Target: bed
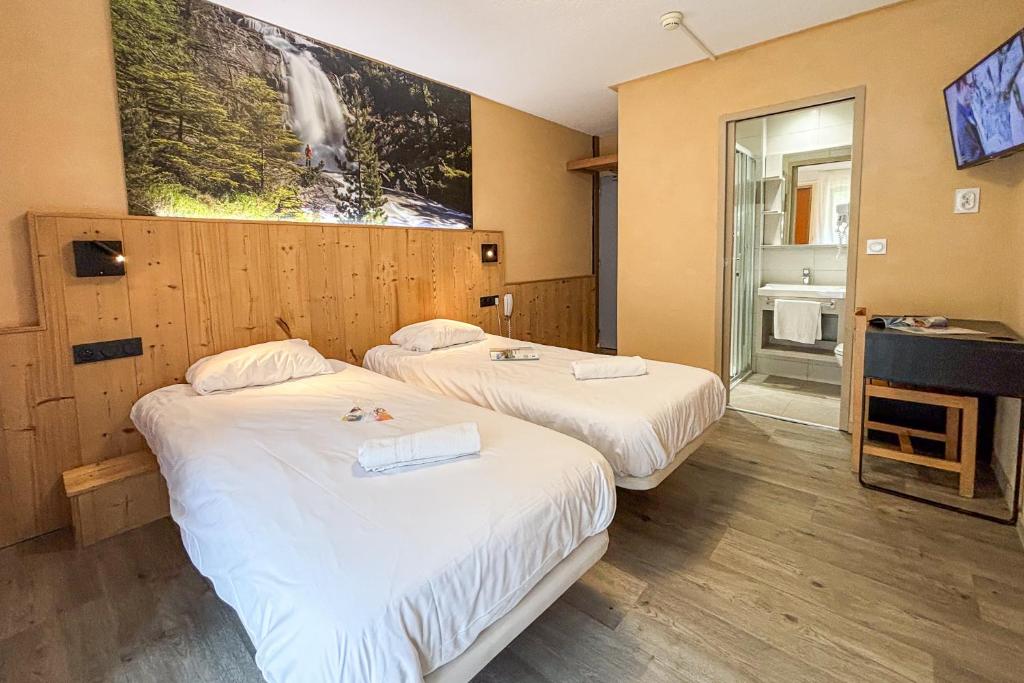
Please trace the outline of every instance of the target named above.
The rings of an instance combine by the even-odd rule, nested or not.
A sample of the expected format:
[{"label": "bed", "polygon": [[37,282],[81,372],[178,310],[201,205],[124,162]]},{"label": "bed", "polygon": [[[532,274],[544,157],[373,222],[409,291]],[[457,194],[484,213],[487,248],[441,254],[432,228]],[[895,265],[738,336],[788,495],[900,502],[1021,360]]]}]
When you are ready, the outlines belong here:
[{"label": "bed", "polygon": [[[131,417],[157,456],[170,493],[172,519],[179,525],[187,554],[223,600],[235,609],[255,647],[255,661],[268,681],[467,681],[602,556],[615,506],[613,475],[601,455],[578,441],[497,413],[439,396],[338,361],[330,361],[335,373],[199,397],[189,385],[173,385],[148,394],[134,406]],[[366,472],[356,462],[357,447],[366,439],[465,421],[477,422],[483,446],[479,455],[377,476]],[[395,419],[352,423],[340,419],[355,404],[385,408]]]},{"label": "bed", "polygon": [[[658,485],[704,442],[705,437],[725,412],[725,389],[718,376],[704,369],[649,360],[647,376],[577,381],[571,370],[572,361],[596,357],[592,354],[558,347],[533,344],[494,335],[485,335],[484,339],[425,352],[408,351],[395,344],[374,347],[365,354],[363,365],[368,369],[439,393],[548,427],[593,446],[606,457],[614,470],[617,486],[645,491]],[[539,361],[490,361],[489,349],[528,346],[539,350]]]}]

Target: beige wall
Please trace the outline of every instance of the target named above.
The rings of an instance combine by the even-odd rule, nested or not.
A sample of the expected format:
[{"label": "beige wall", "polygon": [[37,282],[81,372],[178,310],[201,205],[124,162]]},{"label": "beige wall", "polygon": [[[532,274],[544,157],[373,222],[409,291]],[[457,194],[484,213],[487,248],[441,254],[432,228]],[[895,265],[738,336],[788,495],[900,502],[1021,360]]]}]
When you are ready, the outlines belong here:
[{"label": "beige wall", "polygon": [[[951,316],[1006,319],[1022,325],[1021,285],[1024,257],[1020,255],[1024,154],[966,171],[955,171],[941,89],[1024,24],[1024,4],[1016,0],[914,0],[892,7],[800,33],[707,62],[686,66],[619,86],[619,351],[713,368],[715,355],[716,262],[721,116],[863,85],[867,89],[859,253],[867,237],[888,237],[889,255],[859,258],[856,303],[877,311],[947,314]],[[982,187],[981,213],[955,216],[951,211],[955,187]]]},{"label": "beige wall", "polygon": [[590,274],[592,269],[592,183],[589,174],[566,172],[566,161],[592,156],[590,136],[479,97],[474,97],[472,103],[473,129],[473,165],[474,223],[479,229],[505,230],[506,258],[506,276],[509,282]]},{"label": "beige wall", "polygon": [[[0,100],[0,328],[34,321],[34,303],[29,284],[28,251],[24,215],[27,210],[57,210],[125,213],[126,207],[107,0],[4,0],[0,28],[0,60],[4,74],[4,93]],[[591,193],[589,177],[564,171],[565,161],[590,155],[590,136],[488,101],[473,97],[474,207],[476,227],[505,231],[507,276],[521,280],[588,274],[591,270]]]},{"label": "beige wall", "polygon": [[24,215],[27,210],[79,210],[124,213],[126,206],[107,4],[106,0],[63,2],[56,0],[4,0],[0,28],[0,60],[4,73],[4,94],[0,98],[0,327],[35,320],[35,306],[29,285],[28,252]]},{"label": "beige wall", "polygon": [[600,136],[599,143],[599,151],[600,155],[604,155],[617,153],[618,149],[618,140],[617,135],[613,134]]}]

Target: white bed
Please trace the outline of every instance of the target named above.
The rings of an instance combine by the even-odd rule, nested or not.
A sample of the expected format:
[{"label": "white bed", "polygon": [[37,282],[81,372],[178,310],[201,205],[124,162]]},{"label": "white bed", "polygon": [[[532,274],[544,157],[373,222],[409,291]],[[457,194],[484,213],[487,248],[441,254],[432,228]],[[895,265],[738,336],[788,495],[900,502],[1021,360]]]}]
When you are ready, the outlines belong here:
[{"label": "white bed", "polygon": [[[181,529],[186,550],[198,570],[210,579],[218,595],[236,610],[255,647],[256,662],[268,681],[466,681],[603,554],[615,505],[613,475],[601,455],[580,442],[521,421],[436,395],[334,360],[337,373],[200,397],[186,384],[151,392],[133,407],[132,418],[156,454],[170,491],[172,516]],[[382,475],[369,475],[355,462],[359,443],[370,438],[465,421],[477,422],[483,447],[479,456]],[[340,419],[354,404],[388,409],[394,421],[346,423]]]},{"label": "white bed", "polygon": [[[725,412],[725,388],[717,375],[704,369],[649,360],[647,376],[578,381],[573,376],[571,362],[596,356],[588,353],[487,335],[483,340],[425,352],[408,351],[396,345],[380,345],[368,351],[362,362],[367,369],[440,393],[553,429],[592,445],[606,457],[614,470],[618,486],[634,489],[650,489],[660,483],[694,451]],[[490,348],[531,345],[541,354],[538,361],[491,361],[489,355]]]}]

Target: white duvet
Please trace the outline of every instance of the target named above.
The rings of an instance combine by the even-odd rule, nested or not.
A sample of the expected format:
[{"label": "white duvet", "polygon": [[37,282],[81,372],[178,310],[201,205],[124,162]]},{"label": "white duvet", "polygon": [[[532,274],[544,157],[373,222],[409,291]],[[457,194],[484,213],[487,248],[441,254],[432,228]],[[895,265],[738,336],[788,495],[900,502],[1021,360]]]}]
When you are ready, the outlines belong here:
[{"label": "white duvet", "polygon": [[[534,425],[442,397],[334,360],[338,373],[216,395],[199,396],[187,385],[174,385],[146,395],[133,407],[132,418],[156,454],[170,491],[172,516],[181,529],[186,550],[198,570],[212,581],[218,595],[236,610],[256,649],[256,662],[268,681],[415,681],[462,653],[482,630],[509,611],[551,569],[583,541],[608,527],[616,507],[612,474],[601,456],[586,445]],[[356,463],[357,447],[365,439],[467,421],[477,422],[483,446],[480,454],[455,461],[379,475],[368,474]],[[396,419],[384,422],[342,422],[353,404],[386,408]]]},{"label": "white duvet", "polygon": [[[725,414],[725,388],[717,375],[706,370],[673,363],[647,361],[648,374],[643,376],[581,381],[574,379],[571,362],[597,356],[589,353],[540,345],[489,335],[485,340],[422,353],[407,351],[395,345],[380,345],[368,351],[362,364],[370,370],[449,396],[554,429],[591,445],[606,456],[618,476],[645,477],[668,466],[677,453]],[[540,353],[539,361],[491,361],[488,349],[532,345]]]}]

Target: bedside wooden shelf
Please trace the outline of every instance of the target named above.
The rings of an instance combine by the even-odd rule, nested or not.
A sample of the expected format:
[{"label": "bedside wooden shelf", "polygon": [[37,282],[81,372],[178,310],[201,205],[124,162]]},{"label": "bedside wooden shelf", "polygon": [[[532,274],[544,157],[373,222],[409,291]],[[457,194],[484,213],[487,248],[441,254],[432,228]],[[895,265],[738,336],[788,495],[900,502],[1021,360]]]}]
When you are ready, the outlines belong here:
[{"label": "bedside wooden shelf", "polygon": [[166,486],[160,474],[155,456],[148,450],[133,453],[76,468],[63,473],[65,491],[71,503],[73,524],[77,543],[82,547],[167,516],[169,512],[169,501]]}]

